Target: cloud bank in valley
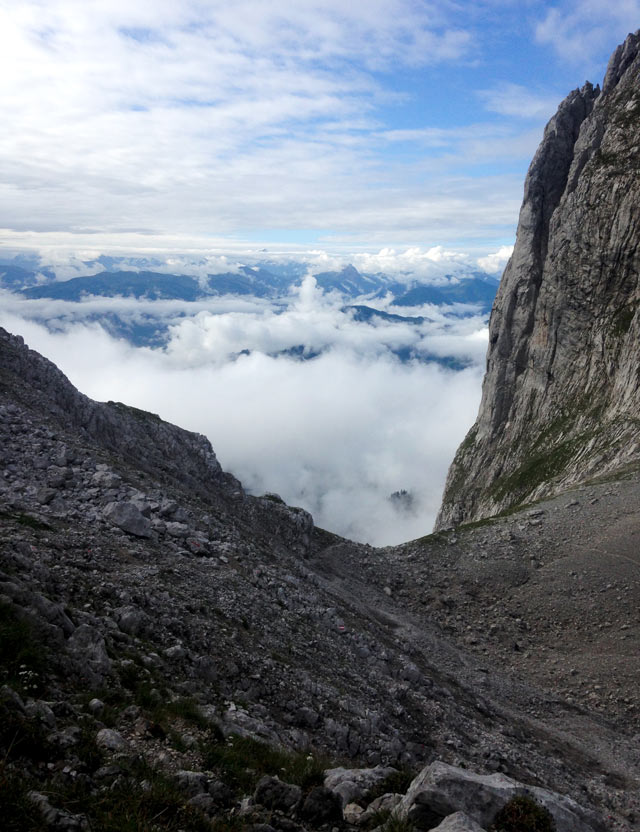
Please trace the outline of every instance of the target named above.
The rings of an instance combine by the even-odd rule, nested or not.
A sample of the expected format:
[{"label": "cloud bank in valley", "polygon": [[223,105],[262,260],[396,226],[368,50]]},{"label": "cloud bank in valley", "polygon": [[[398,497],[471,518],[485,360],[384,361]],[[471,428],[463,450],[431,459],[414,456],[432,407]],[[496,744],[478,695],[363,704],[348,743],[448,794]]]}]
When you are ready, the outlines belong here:
[{"label": "cloud bank in valley", "polygon": [[[55,301],[25,301],[7,293],[2,296],[1,325],[24,336],[28,344],[56,362],[82,391],[99,400],[117,400],[158,413],[165,419],[208,436],[220,460],[252,493],[277,492],[288,502],[310,509],[317,524],[343,535],[379,545],[401,542],[430,532],[439,502],[446,470],[477,409],[487,333],[481,315],[458,318],[434,307],[406,310],[394,307],[394,313],[424,316],[423,324],[357,323],[339,294],[322,294],[309,275],[284,308],[249,299],[218,298],[185,317],[184,304],[156,302],[147,305],[171,324],[166,349],[135,348],[110,336],[91,316],[108,311],[139,317],[146,304],[128,299],[94,299],[78,304]],[[393,352],[407,346],[416,356],[435,355],[455,357],[469,366],[456,372],[418,359],[401,362]],[[303,361],[285,352],[302,344],[313,357]],[[406,490],[414,498],[411,505],[390,499],[391,493]],[[48,329],[30,318],[48,320]]]}]

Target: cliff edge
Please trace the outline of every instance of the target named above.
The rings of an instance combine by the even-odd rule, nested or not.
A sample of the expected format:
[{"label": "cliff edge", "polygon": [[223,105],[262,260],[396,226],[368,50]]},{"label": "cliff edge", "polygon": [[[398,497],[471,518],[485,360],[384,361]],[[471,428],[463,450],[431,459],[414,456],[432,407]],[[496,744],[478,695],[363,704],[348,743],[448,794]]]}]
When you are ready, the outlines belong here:
[{"label": "cliff edge", "polygon": [[640,463],[640,313],[640,29],[613,52],[601,90],[588,83],[569,94],[549,123],[527,174],[514,252],[506,268],[491,315],[487,366],[478,418],[458,450],[449,472],[436,529],[475,521],[562,490],[571,485]]}]

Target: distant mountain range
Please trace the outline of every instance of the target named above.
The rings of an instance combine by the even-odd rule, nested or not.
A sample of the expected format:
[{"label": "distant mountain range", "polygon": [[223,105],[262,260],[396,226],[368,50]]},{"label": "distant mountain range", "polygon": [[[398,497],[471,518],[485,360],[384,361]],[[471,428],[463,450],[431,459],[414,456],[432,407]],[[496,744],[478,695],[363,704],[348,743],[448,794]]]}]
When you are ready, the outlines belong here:
[{"label": "distant mountain range", "polygon": [[[126,298],[141,301],[178,301],[187,304],[223,296],[263,299],[286,306],[294,290],[309,271],[306,263],[240,265],[235,271],[199,276],[176,273],[170,274],[150,269],[118,269],[113,267],[122,262],[106,256],[87,264],[87,268],[100,268],[100,272],[63,280],[57,279],[52,269],[37,268],[35,263],[29,261],[0,264],[0,286],[31,300],[53,300],[77,303],[89,298]],[[458,317],[474,314],[488,315],[499,284],[495,277],[461,264],[455,274],[439,275],[437,284],[424,284],[411,275],[393,276],[362,273],[352,265],[315,275],[316,284],[324,292],[338,293],[346,301],[341,311],[350,313],[355,323],[365,325],[421,325],[429,322],[429,317],[394,314],[375,308],[376,302],[386,298],[398,310],[430,304],[448,308],[448,312]],[[189,314],[188,309],[175,309],[169,321],[165,307],[154,308],[147,303],[126,314],[117,308],[83,309],[82,320],[89,323],[98,323],[114,337],[121,338],[136,346],[161,347],[168,341],[170,323]],[[435,361],[452,369],[460,369],[468,364],[456,358],[419,354],[408,344],[390,349],[402,361],[414,360]],[[278,353],[307,361],[320,354],[304,344],[294,344]],[[48,326],[49,319],[39,312],[36,319]],[[153,265],[153,261],[136,261],[135,267]]]},{"label": "distant mountain range", "polygon": [[[237,271],[208,275],[199,278],[183,274],[170,274],[149,270],[109,270],[61,281],[56,279],[52,271],[29,269],[11,264],[0,265],[0,286],[20,293],[31,299],[49,298],[76,302],[87,296],[112,297],[118,296],[152,300],[169,299],[191,302],[212,296],[227,295],[248,295],[261,298],[277,298],[287,295],[305,273],[304,263],[284,270],[257,266],[240,266]],[[401,279],[383,274],[362,274],[351,264],[338,271],[329,271],[314,275],[318,286],[324,291],[337,291],[349,298],[380,298],[390,294],[393,298],[393,305],[402,306],[469,304],[479,306],[482,311],[489,312],[500,281],[494,276],[478,271],[446,275],[443,282],[436,285],[426,285],[408,275]]]}]

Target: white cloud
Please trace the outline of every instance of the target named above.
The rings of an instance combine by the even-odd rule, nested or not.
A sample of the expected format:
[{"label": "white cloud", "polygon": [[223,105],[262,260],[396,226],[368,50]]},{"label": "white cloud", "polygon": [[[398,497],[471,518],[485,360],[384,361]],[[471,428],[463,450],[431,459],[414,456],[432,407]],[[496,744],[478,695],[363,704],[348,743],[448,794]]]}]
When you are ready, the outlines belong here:
[{"label": "white cloud", "polygon": [[478,92],[479,97],[483,100],[487,109],[502,115],[547,121],[557,109],[559,101],[556,96],[535,94],[531,89],[518,84],[503,82],[492,89],[482,90]]},{"label": "white cloud", "polygon": [[[27,0],[0,10],[0,39],[4,60],[3,121],[12,128],[0,133],[0,200],[11,209],[0,216],[0,224],[21,231],[87,234],[112,233],[207,235],[258,234],[263,229],[336,229],[373,241],[416,243],[465,235],[485,238],[489,230],[516,222],[520,177],[500,182],[492,176],[477,185],[460,180],[450,187],[450,169],[437,175],[405,157],[387,158],[381,137],[382,108],[398,95],[393,84],[396,70],[467,59],[479,47],[469,32],[454,22],[461,19],[454,3],[416,3],[411,0],[378,0],[351,8],[334,0],[305,0],[299,3],[243,1],[194,3],[52,0],[48,4]],[[482,161],[491,145],[474,129],[455,148],[454,157]],[[505,135],[491,156],[503,158],[518,137]],[[495,192],[496,201],[479,197]]]},{"label": "white cloud", "polygon": [[[447,468],[462,437],[476,416],[487,334],[481,317],[456,319],[433,307],[392,311],[429,314],[423,326],[356,323],[339,297],[320,294],[310,276],[285,310],[278,310],[252,299],[224,298],[184,319],[178,318],[187,305],[174,302],[139,303],[130,299],[90,299],[79,305],[54,301],[27,301],[3,292],[0,313],[0,325],[25,337],[28,344],[56,362],[82,391],[99,400],[115,399],[156,412],[170,421],[208,435],[223,465],[255,492],[276,491],[288,502],[311,509],[317,523],[341,534],[379,544],[398,542],[430,532],[437,509]],[[173,323],[166,351],[134,348],[109,336],[87,316],[114,312],[131,321],[153,308],[158,319]],[[432,363],[398,361],[391,351],[407,345],[424,354],[451,356],[474,362],[466,371],[452,372]],[[308,362],[269,354],[303,343],[323,352]],[[387,497],[401,488],[414,494],[415,514],[398,511]],[[46,317],[49,330],[27,317]]]},{"label": "white cloud", "polygon": [[506,265],[513,252],[514,246],[503,245],[495,252],[479,258],[478,257],[477,262],[481,269],[491,274],[501,273]]},{"label": "white cloud", "polygon": [[355,266],[361,271],[367,273],[383,273],[393,277],[404,278],[408,277],[419,282],[434,284],[448,282],[447,277],[453,273],[460,276],[474,271],[473,261],[467,254],[446,249],[442,246],[436,246],[425,250],[418,247],[412,247],[403,251],[398,251],[389,247],[381,249],[378,253],[358,253],[352,259]]},{"label": "white cloud", "polygon": [[535,32],[537,40],[541,43],[550,44],[563,59],[572,61],[589,69],[599,60],[607,57],[611,50],[611,45],[623,41],[629,32],[635,32],[640,25],[640,0],[617,0],[613,2],[606,0],[563,0],[547,10],[542,20],[537,24]]}]

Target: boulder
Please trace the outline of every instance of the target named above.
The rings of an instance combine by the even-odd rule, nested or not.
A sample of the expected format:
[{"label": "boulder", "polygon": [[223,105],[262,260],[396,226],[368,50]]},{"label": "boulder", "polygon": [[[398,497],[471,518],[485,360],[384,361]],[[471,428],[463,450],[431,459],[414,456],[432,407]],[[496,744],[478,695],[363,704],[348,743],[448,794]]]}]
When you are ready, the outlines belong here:
[{"label": "boulder", "polygon": [[327,823],[337,823],[341,822],[343,818],[342,803],[340,796],[331,790],[323,786],[317,786],[310,791],[300,809],[299,813],[302,819],[315,826]]},{"label": "boulder", "polygon": [[99,748],[115,752],[126,751],[128,748],[128,744],[119,732],[113,729],[103,728],[98,733],[96,737],[96,743]]},{"label": "boulder", "polygon": [[149,624],[149,618],[144,612],[135,606],[127,605],[114,610],[113,616],[120,630],[125,633],[132,636],[142,635]]},{"label": "boulder", "polygon": [[190,532],[189,526],[180,522],[172,522],[166,522],[166,534],[175,538],[185,539],[189,536]]},{"label": "boulder", "polygon": [[457,812],[446,817],[432,832],[484,832],[484,829],[472,818],[463,812]]},{"label": "boulder", "polygon": [[112,502],[107,505],[103,511],[103,516],[112,524],[118,527],[129,534],[143,538],[149,538],[151,535],[151,524],[149,520],[143,516],[139,509],[131,502]]},{"label": "boulder", "polygon": [[554,818],[557,832],[601,832],[604,828],[601,819],[575,802],[572,798],[539,788],[527,786],[502,774],[481,775],[437,761],[426,767],[412,782],[407,793],[393,812],[394,816],[407,820],[420,830],[432,829],[450,815],[463,811],[482,827],[488,828],[499,810],[513,797],[519,795],[528,795],[548,810]]},{"label": "boulder", "polygon": [[178,770],[175,775],[177,787],[185,794],[191,797],[208,793],[209,779],[206,775],[201,772],[186,770]]},{"label": "boulder", "polygon": [[92,672],[100,677],[111,673],[112,664],[107,652],[104,637],[97,629],[86,624],[81,624],[73,633],[68,640],[67,645],[69,651],[81,665],[84,671]]},{"label": "boulder", "polygon": [[348,769],[341,767],[328,770],[325,774],[324,786],[340,796],[343,807],[350,803],[364,801],[373,788],[377,787],[391,775],[397,773],[397,769],[379,765],[373,768],[363,769]]},{"label": "boulder", "polygon": [[253,797],[253,801],[269,809],[276,809],[286,813],[290,813],[294,811],[300,802],[302,795],[301,787],[283,782],[277,777],[267,776],[263,776],[257,785]]},{"label": "boulder", "polygon": [[370,822],[378,812],[391,812],[399,804],[402,799],[403,795],[392,793],[387,793],[377,798],[370,803],[360,817],[360,822],[362,825],[369,826]]}]

